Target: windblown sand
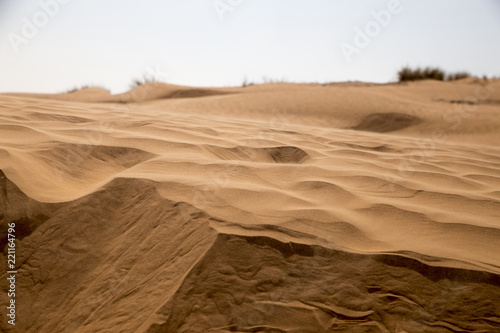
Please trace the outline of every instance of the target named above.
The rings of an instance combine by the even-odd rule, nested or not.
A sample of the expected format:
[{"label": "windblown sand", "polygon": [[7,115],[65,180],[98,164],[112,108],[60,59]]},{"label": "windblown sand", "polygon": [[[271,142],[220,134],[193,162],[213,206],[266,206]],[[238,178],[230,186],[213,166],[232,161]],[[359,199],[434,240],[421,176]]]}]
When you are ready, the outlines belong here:
[{"label": "windblown sand", "polygon": [[[0,94],[0,224],[2,252],[1,332],[448,332],[500,332],[500,81],[469,79],[455,82],[425,81],[407,84],[380,85],[357,83],[321,85],[273,84],[234,88],[192,88],[153,83],[118,96],[95,88],[60,95]],[[15,331],[7,322],[6,249],[7,222],[16,222],[17,312]]]}]

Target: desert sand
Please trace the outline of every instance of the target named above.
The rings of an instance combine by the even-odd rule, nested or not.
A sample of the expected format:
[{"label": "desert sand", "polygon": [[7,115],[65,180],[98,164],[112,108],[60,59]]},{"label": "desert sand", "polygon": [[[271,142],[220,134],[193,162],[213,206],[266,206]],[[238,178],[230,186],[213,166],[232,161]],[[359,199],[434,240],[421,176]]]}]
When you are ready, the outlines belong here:
[{"label": "desert sand", "polygon": [[[16,222],[17,315],[15,328],[7,323],[6,311],[2,311],[1,332],[445,332],[500,332],[500,80],[469,79],[452,82],[423,81],[403,84],[372,84],[357,82],[326,84],[273,84],[223,88],[193,88],[152,82],[116,96],[95,87],[65,94],[0,94],[0,210],[3,254],[0,278],[5,282],[7,268],[6,223]],[[8,287],[2,283],[0,307],[6,309]]]}]

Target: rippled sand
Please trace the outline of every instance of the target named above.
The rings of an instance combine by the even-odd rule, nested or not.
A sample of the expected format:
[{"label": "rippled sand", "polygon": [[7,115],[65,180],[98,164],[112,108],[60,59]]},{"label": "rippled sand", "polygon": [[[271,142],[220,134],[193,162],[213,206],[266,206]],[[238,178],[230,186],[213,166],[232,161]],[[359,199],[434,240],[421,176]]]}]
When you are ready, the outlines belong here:
[{"label": "rippled sand", "polygon": [[[500,332],[500,82],[469,79],[456,82],[426,81],[408,84],[378,85],[352,82],[326,85],[274,84],[236,88],[192,88],[152,83],[117,96],[95,88],[61,95],[0,94],[0,223],[5,248],[7,223],[16,221],[18,332]],[[0,298],[2,308],[8,301],[5,286]],[[2,315],[2,332],[11,329]]]}]

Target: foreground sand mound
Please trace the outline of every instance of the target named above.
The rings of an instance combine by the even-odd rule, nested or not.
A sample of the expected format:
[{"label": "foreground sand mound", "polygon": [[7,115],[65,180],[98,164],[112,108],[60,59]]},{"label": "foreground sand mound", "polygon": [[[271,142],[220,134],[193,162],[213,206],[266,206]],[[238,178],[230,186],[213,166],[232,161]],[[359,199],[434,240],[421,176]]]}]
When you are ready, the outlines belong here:
[{"label": "foreground sand mound", "polygon": [[[40,204],[26,198],[11,182],[4,179],[1,190],[10,200],[5,203],[10,208],[4,218],[15,222],[19,231],[28,230],[25,234],[16,234],[23,240],[17,251],[17,263],[19,272],[17,276],[18,294],[18,316],[23,319],[18,321],[17,331],[48,332],[74,332],[81,331],[94,332],[104,330],[114,331],[127,330],[132,332],[147,324],[147,318],[173,294],[192,265],[201,257],[216,237],[215,231],[209,228],[207,215],[193,208],[167,201],[157,195],[153,183],[146,181],[117,179],[98,192],[72,202],[56,204]],[[134,322],[122,321],[120,317],[133,315],[139,320]],[[41,223],[27,225],[26,223],[43,215]],[[7,331],[10,326],[3,322],[1,331]],[[61,313],[56,318],[53,313]],[[6,300],[2,294],[2,303]]]},{"label": "foreground sand mound", "polygon": [[[497,315],[500,310],[500,300],[499,277],[488,274],[442,268],[432,268],[413,260],[390,256],[364,256],[328,250],[324,248],[293,243],[282,243],[266,237],[237,237],[229,235],[219,235],[216,241],[204,257],[192,270],[174,296],[159,312],[166,317],[165,323],[152,325],[148,332],[317,332],[445,332],[449,331],[462,332],[496,331],[500,328]],[[474,309],[470,309],[471,302],[475,303]]]},{"label": "foreground sand mound", "polygon": [[[423,82],[404,85],[337,84],[333,85],[271,85],[217,89],[215,94],[174,92],[184,88],[158,85],[142,103],[96,103],[93,99],[74,101],[51,97],[0,95],[0,223],[3,273],[0,278],[5,279],[7,223],[16,222],[17,322],[14,331],[2,312],[0,331],[11,332],[478,332],[500,332],[500,257],[498,252],[500,211],[500,109],[488,100],[500,100],[500,88],[480,82],[448,83]],[[448,103],[453,100],[467,100],[479,91],[483,99],[476,104]],[[5,284],[0,295],[0,307],[6,306],[9,301]]]},{"label": "foreground sand mound", "polygon": [[[25,305],[19,308],[22,331],[51,332],[140,331],[151,332],[293,332],[362,331],[366,329],[377,332],[404,330],[411,331],[493,331],[500,328],[496,315],[500,310],[500,277],[494,274],[476,271],[429,266],[403,256],[349,254],[322,247],[290,242],[284,243],[269,237],[250,237],[219,234],[210,226],[212,218],[188,204],[171,202],[160,197],[153,182],[118,178],[100,191],[73,202],[56,204],[40,204],[24,196],[14,184],[3,176],[0,191],[10,199],[2,200],[8,208],[5,218],[16,222],[23,243],[18,252],[19,272],[16,279],[22,288],[17,299]],[[28,223],[42,216],[38,223]]]}]

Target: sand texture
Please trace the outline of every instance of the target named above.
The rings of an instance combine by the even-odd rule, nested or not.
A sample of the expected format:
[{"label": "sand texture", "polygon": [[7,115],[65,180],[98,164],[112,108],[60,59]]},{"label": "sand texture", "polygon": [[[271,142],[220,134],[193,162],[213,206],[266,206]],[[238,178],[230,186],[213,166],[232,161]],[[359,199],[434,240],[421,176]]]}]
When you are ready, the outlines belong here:
[{"label": "sand texture", "polygon": [[[467,79],[454,82],[421,81],[416,83],[379,85],[354,82],[330,84],[274,84],[226,88],[196,88],[150,83],[118,96],[93,87],[65,95],[0,94],[0,226],[3,252],[0,278],[6,282],[6,223],[16,222],[17,323],[14,331],[2,310],[1,332],[297,332],[500,332],[500,80]],[[7,306],[7,284],[2,282],[0,308]]]}]

